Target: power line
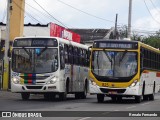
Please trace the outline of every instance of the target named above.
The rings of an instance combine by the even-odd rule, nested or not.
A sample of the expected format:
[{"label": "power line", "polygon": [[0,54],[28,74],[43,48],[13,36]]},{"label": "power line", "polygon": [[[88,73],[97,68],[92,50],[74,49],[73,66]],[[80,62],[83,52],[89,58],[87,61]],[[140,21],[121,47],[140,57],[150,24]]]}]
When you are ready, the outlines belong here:
[{"label": "power line", "polygon": [[[115,21],[108,20],[94,15],[79,9],[74,7],[71,5],[64,2],[60,0],[56,0],[63,4],[67,6],[71,7],[71,8],[83,13],[96,18],[104,21],[115,23]],[[133,27],[136,28],[141,28],[143,27],[139,27],[131,26],[133,29]],[[119,23],[123,25],[125,24],[123,23]],[[152,29],[150,28],[145,28],[148,29]],[[155,29],[157,28],[152,28]],[[142,28],[144,29],[144,27]]]},{"label": "power line", "polygon": [[150,1],[156,10],[160,13],[160,10],[158,9],[157,8],[155,4],[154,4],[152,0],[150,0]]},{"label": "power line", "polygon": [[[78,11],[88,15],[96,18],[104,21],[115,23],[115,21],[108,20],[94,15],[79,9],[72,6],[60,0],[57,0],[57,1],[70,7]],[[121,24],[122,24],[122,23],[121,22]]]},{"label": "power line", "polygon": [[35,18],[23,9],[22,10],[22,6],[21,8],[17,3],[13,1],[14,4],[20,9],[24,12],[26,12],[26,13],[32,20],[36,20],[37,22],[42,23],[40,21]]},{"label": "power line", "polygon": [[[48,18],[48,19],[52,19],[50,17],[41,11],[32,6],[25,2],[25,4],[29,6],[31,8],[37,11],[42,15]],[[41,18],[43,19],[42,16]],[[33,12],[32,13],[33,15]],[[36,14],[36,13],[35,12],[35,14]],[[46,21],[46,20],[45,19],[45,21]]]},{"label": "power line", "polygon": [[[38,9],[34,7],[26,2],[24,3],[27,5],[38,12],[42,15],[46,17],[52,21],[52,20],[56,20],[52,18],[54,17],[49,16],[49,15],[44,13]],[[70,25],[69,25],[65,23],[67,26],[74,27]]]},{"label": "power line", "polygon": [[145,0],[143,0],[146,7],[153,20],[159,24],[160,24],[160,22],[157,21],[151,13],[147,5]]},{"label": "power line", "polygon": [[42,9],[49,15],[54,19],[64,26],[64,27],[69,28],[65,25],[60,21],[53,16],[46,10],[37,2],[34,0],[33,1]]}]

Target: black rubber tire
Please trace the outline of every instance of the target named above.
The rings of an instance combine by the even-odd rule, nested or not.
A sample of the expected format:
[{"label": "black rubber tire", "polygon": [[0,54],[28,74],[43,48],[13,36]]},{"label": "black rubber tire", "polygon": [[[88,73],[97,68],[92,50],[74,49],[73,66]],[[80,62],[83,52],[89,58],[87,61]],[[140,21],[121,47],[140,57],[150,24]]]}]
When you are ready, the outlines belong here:
[{"label": "black rubber tire", "polygon": [[80,99],[81,98],[81,94],[79,93],[75,93],[75,99]]},{"label": "black rubber tire", "polygon": [[22,100],[28,100],[30,96],[30,93],[24,93],[26,92],[22,93],[21,94]]},{"label": "black rubber tire", "polygon": [[85,82],[84,90],[85,91],[81,93],[81,97],[82,99],[86,99],[87,95],[87,84]]},{"label": "black rubber tire", "polygon": [[55,96],[57,96],[53,93],[44,93],[44,99],[49,100],[55,100]]},{"label": "black rubber tire", "polygon": [[149,97],[147,96],[149,95],[143,95],[143,100],[146,101],[147,101]]},{"label": "black rubber tire", "polygon": [[63,93],[59,93],[59,100],[62,101],[66,100],[67,95],[66,94],[64,91]]},{"label": "black rubber tire", "polygon": [[103,103],[104,101],[104,94],[97,94],[97,102],[99,103]]},{"label": "black rubber tire", "polygon": [[155,82],[153,88],[153,92],[150,96],[149,94],[149,100],[154,101],[155,89]]},{"label": "black rubber tire", "polygon": [[117,97],[116,96],[112,96],[111,98],[113,102],[116,102],[117,101]]},{"label": "black rubber tire", "polygon": [[117,96],[117,102],[121,102],[122,100],[122,96]]},{"label": "black rubber tire", "polygon": [[135,96],[135,102],[137,103],[141,103],[142,99],[142,97],[140,96]]}]

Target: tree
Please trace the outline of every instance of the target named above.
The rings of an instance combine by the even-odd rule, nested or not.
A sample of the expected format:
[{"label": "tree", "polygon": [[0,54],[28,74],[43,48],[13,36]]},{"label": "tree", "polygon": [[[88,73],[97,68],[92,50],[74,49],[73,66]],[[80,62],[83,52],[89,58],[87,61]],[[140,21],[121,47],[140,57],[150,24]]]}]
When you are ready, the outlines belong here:
[{"label": "tree", "polygon": [[152,35],[148,37],[143,40],[144,43],[156,48],[160,48],[160,31],[157,31],[155,35]]}]

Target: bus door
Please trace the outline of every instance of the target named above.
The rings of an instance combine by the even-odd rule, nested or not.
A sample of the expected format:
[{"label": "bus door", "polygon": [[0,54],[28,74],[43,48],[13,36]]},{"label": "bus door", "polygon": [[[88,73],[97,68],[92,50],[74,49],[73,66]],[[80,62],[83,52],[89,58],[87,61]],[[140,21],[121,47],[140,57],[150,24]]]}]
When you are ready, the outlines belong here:
[{"label": "bus door", "polygon": [[[60,45],[60,50],[59,48],[60,52],[60,67],[59,78],[61,82],[63,81],[64,83],[65,79],[65,72],[64,68],[65,70],[65,65],[64,54],[64,50],[62,49],[64,49],[62,45]],[[65,82],[63,85],[63,88],[65,88]]]}]

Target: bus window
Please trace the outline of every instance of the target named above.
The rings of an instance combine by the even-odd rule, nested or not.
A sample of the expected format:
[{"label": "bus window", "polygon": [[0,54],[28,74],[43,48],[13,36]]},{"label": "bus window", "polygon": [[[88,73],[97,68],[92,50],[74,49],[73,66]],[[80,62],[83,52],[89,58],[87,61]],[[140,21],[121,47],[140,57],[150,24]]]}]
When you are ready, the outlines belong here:
[{"label": "bus window", "polygon": [[65,67],[64,52],[63,47],[64,46],[60,46],[60,69],[64,69]]},{"label": "bus window", "polygon": [[64,52],[65,56],[64,54],[65,58],[65,63],[68,63],[68,45],[64,45]]}]

